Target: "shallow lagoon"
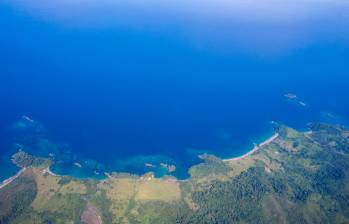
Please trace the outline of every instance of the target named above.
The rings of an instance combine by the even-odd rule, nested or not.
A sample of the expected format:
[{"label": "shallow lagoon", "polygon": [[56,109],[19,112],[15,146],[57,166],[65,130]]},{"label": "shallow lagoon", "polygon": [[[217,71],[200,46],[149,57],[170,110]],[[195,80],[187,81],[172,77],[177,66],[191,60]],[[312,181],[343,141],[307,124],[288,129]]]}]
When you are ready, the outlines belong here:
[{"label": "shallow lagoon", "polygon": [[[69,161],[54,169],[63,173],[74,173],[79,176],[94,175],[92,169],[85,173],[73,163],[88,161],[106,169],[141,173],[151,170],[145,164],[163,162],[176,165],[177,169],[173,174],[181,178],[187,177],[187,168],[199,161],[197,155],[207,152],[223,157],[239,156],[253,147],[253,142],[260,142],[272,134],[271,121],[280,121],[296,128],[305,128],[306,122],[317,121],[345,123],[349,115],[348,93],[349,79],[348,59],[349,55],[349,4],[345,1],[278,1],[266,0],[256,3],[252,1],[128,1],[96,0],[73,1],[4,1],[0,2],[0,24],[2,28],[0,38],[0,99],[1,155],[5,162],[13,149],[10,145],[17,137],[8,129],[25,114],[45,127],[45,137],[59,146],[57,150],[62,151],[63,161]],[[285,93],[295,93],[306,106],[285,98]],[[52,145],[37,153],[37,148],[30,149],[35,153],[48,154],[54,150]],[[1,162],[1,169],[12,173],[16,170]]]}]

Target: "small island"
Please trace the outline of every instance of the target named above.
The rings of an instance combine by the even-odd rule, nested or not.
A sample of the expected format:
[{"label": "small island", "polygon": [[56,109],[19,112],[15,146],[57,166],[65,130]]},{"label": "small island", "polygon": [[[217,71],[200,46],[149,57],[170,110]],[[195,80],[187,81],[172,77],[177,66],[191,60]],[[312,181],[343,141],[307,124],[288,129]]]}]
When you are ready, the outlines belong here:
[{"label": "small island", "polygon": [[307,105],[304,101],[299,98],[296,94],[290,93],[288,93],[283,96],[291,102],[292,102],[296,103],[299,106],[306,107]]},{"label": "small island", "polygon": [[298,98],[296,94],[288,93],[284,95],[286,98],[293,100],[293,99],[297,99]]},{"label": "small island", "polygon": [[172,172],[176,171],[176,166],[174,165],[169,164],[165,163],[160,163],[160,167],[161,166],[166,169],[168,173],[172,173]]}]

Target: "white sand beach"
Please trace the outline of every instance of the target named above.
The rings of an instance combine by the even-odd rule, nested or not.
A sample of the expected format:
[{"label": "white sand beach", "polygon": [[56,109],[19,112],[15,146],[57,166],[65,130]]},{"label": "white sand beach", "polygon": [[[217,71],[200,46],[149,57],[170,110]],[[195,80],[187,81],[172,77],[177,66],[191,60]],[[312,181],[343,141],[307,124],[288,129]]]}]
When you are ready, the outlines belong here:
[{"label": "white sand beach", "polygon": [[241,156],[228,159],[224,159],[223,161],[228,161],[226,162],[232,161],[236,161],[244,158],[254,153],[260,149],[260,148],[273,142],[279,135],[277,132],[276,134],[275,134],[271,137],[265,141],[257,145],[251,150],[243,155],[241,155]]},{"label": "white sand beach", "polygon": [[57,177],[61,176],[54,173],[50,170],[50,167],[48,167],[42,171],[44,174],[47,173],[53,176]]},{"label": "white sand beach", "polygon": [[26,169],[27,168],[22,168],[17,174],[3,181],[0,185],[0,189],[1,189],[8,185],[9,184],[21,175]]}]

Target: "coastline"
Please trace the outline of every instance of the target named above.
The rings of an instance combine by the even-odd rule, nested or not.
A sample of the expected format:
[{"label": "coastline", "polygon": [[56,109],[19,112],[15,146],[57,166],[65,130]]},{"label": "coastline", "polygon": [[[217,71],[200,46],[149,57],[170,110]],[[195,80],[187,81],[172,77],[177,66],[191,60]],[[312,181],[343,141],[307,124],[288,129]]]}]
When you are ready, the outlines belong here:
[{"label": "coastline", "polygon": [[[252,149],[246,153],[240,156],[226,159],[222,159],[222,161],[226,162],[237,161],[245,158],[251,155],[256,152],[262,147],[267,145],[273,142],[279,135],[280,134],[276,133],[274,135],[257,145]],[[0,190],[9,184],[21,175],[26,169],[26,167],[24,167],[15,175],[5,180],[1,183],[0,184]],[[46,173],[53,176],[58,177],[62,176],[57,174],[56,174],[51,171],[49,166],[46,169],[42,170],[42,173]],[[110,178],[112,176],[108,173],[104,173],[106,177],[106,178]],[[177,178],[175,179],[180,182],[184,182],[188,180],[188,179],[181,180]],[[139,177],[142,178],[142,176]]]},{"label": "coastline", "polygon": [[53,176],[57,177],[61,176],[60,175],[53,173],[50,169],[50,167],[48,167],[41,172],[46,173],[47,173]]},{"label": "coastline", "polygon": [[280,134],[276,133],[275,134],[266,140],[259,144],[254,147],[253,149],[242,155],[237,157],[227,159],[223,159],[224,162],[227,162],[240,160],[249,156],[257,151],[262,147],[267,145],[273,142],[279,135]]},{"label": "coastline", "polygon": [[[235,161],[240,160],[247,157],[251,155],[257,151],[262,147],[267,145],[273,142],[279,135],[280,134],[276,133],[269,138],[259,144],[258,144],[252,149],[246,153],[240,156],[226,159],[222,159],[222,161],[227,162]],[[60,177],[61,175],[56,174],[51,171],[49,166],[44,171],[43,169],[43,173],[47,173],[51,175],[56,177]],[[189,180],[190,178],[189,176],[189,178],[181,180],[181,179],[176,178],[176,181],[181,182],[185,182]],[[111,178],[111,176],[109,173],[105,172],[104,174],[106,179],[109,178]],[[139,176],[140,179],[144,177],[143,176]],[[158,178],[161,179],[163,178]]]},{"label": "coastline", "polygon": [[17,174],[3,181],[0,185],[0,189],[1,189],[8,185],[9,184],[21,175],[26,169],[26,167],[23,168],[17,172]]}]

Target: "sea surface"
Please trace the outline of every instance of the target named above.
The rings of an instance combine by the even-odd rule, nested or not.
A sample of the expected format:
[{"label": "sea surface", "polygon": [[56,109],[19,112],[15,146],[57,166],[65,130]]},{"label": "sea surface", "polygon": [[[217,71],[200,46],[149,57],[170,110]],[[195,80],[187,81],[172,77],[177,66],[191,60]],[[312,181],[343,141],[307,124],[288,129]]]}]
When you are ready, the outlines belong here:
[{"label": "sea surface", "polygon": [[[200,162],[198,155],[208,153],[224,158],[242,155],[252,148],[254,142],[260,142],[274,134],[271,121],[280,122],[301,130],[306,130],[306,123],[319,121],[346,125],[349,115],[349,2],[344,0],[263,0],[259,1],[245,0],[178,0],[141,0],[137,1],[111,0],[1,0],[0,8],[0,181],[16,173],[18,169],[10,163],[10,155],[20,149],[42,156],[51,156],[56,162],[52,168],[54,172],[82,177],[102,177],[105,171],[131,172],[137,174],[153,171],[158,176],[169,174],[161,163],[176,166],[176,170],[171,174],[183,179],[188,177],[188,168]],[[297,94],[294,100],[284,94]]]}]

